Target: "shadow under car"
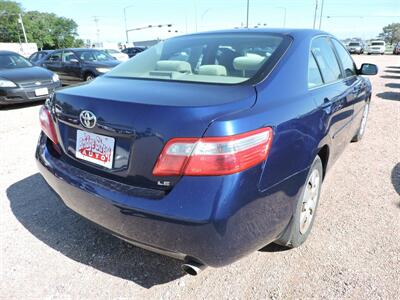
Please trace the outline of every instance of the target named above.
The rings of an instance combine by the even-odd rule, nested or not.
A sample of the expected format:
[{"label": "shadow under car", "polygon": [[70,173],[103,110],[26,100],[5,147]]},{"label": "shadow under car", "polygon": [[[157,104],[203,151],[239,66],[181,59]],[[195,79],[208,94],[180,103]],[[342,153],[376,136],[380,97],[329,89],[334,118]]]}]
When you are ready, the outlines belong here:
[{"label": "shadow under car", "polygon": [[41,175],[37,173],[13,184],[6,191],[12,211],[20,223],[34,236],[49,246],[76,261],[88,265],[101,271],[136,283],[146,288],[169,282],[184,276],[181,267],[182,262],[174,259],[147,251],[127,243],[101,230],[95,225],[77,214],[68,208],[63,203],[47,184]]}]

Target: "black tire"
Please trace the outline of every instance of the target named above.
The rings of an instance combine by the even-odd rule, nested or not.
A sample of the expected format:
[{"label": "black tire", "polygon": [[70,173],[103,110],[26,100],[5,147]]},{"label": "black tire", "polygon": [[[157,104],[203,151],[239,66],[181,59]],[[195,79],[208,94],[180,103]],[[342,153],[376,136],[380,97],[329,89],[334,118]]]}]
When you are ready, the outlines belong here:
[{"label": "black tire", "polygon": [[[309,171],[308,175],[299,198],[298,198],[295,212],[294,213],[289,224],[285,230],[282,234],[274,243],[290,248],[298,247],[305,242],[311,230],[315,220],[315,216],[318,206],[320,196],[323,174],[323,170],[322,161],[318,155],[314,160]],[[301,213],[304,212],[304,199],[306,190],[308,187],[311,175],[313,174],[314,170],[319,173],[319,179],[318,194],[317,194],[315,207],[313,211],[313,215],[307,229],[303,233],[301,232],[300,221]]]},{"label": "black tire", "polygon": [[[368,102],[370,101],[366,102],[363,113],[362,119],[361,119],[359,128],[355,136],[353,137],[352,142],[358,142],[363,138],[365,131],[368,119],[369,110],[370,102]],[[364,119],[365,117],[365,121]],[[364,122],[366,123],[363,123]]]},{"label": "black tire", "polygon": [[90,73],[86,73],[84,78],[86,82],[87,81],[90,81],[94,79],[95,78],[94,74]]}]

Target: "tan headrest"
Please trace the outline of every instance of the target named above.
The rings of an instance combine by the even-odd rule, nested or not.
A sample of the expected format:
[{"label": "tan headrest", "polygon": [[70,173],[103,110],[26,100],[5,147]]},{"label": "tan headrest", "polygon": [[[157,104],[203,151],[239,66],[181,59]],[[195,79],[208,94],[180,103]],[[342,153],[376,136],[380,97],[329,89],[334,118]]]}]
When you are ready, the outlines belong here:
[{"label": "tan headrest", "polygon": [[171,60],[161,60],[156,63],[156,70],[161,71],[172,71],[184,73],[191,73],[191,65],[187,62],[183,61]]},{"label": "tan headrest", "polygon": [[202,65],[199,67],[198,74],[203,75],[226,76],[227,75],[227,71],[225,67],[221,65]]},{"label": "tan headrest", "polygon": [[233,61],[234,68],[237,70],[246,71],[253,71],[258,70],[265,60],[265,57],[255,54],[249,54],[245,56],[236,57]]}]

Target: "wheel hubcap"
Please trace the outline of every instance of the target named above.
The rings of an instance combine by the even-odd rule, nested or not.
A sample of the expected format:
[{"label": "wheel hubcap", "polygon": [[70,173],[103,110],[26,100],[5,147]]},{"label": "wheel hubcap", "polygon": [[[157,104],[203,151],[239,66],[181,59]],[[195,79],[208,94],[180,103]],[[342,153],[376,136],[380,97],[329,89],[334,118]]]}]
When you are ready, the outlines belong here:
[{"label": "wheel hubcap", "polygon": [[315,214],[315,211],[319,195],[320,185],[320,175],[318,170],[314,169],[312,172],[306,185],[303,197],[302,206],[300,216],[300,233],[305,234],[309,228],[313,218]]},{"label": "wheel hubcap", "polygon": [[367,121],[369,110],[369,104],[366,104],[364,110],[361,123],[360,131],[360,135],[363,135],[364,132],[366,127]]}]

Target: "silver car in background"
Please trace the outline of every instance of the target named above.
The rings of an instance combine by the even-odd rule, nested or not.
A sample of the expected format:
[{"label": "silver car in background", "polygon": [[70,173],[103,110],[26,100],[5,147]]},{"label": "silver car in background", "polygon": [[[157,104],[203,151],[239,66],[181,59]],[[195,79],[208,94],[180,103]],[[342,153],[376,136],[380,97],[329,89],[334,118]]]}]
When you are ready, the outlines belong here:
[{"label": "silver car in background", "polygon": [[347,50],[352,54],[363,54],[364,52],[364,44],[361,42],[350,42],[347,47]]}]

